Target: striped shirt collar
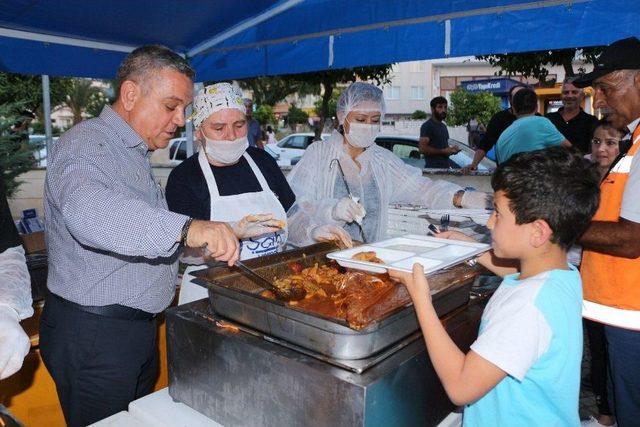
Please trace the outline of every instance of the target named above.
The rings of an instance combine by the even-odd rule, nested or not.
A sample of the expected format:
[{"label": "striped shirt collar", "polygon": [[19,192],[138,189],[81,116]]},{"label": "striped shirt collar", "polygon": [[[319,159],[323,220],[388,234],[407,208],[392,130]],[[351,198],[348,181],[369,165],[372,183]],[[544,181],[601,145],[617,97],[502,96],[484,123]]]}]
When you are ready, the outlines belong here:
[{"label": "striped shirt collar", "polygon": [[109,106],[109,105],[105,105],[99,117],[110,127],[115,131],[127,147],[132,148],[137,147],[144,155],[149,151],[148,147],[134,129],[119,115]]}]

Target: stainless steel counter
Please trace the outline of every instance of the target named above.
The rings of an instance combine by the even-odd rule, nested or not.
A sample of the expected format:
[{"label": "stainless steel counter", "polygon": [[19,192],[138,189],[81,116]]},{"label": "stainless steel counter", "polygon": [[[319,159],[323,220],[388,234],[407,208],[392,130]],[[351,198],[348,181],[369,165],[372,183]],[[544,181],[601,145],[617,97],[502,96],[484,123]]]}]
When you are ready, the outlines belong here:
[{"label": "stainless steel counter", "polygon": [[[167,311],[167,320],[170,396],[226,426],[397,426],[436,425],[453,409],[430,363],[422,339],[415,339],[370,366],[360,374],[322,359],[280,344],[261,333],[221,327],[215,322],[206,300],[202,300]],[[460,347],[466,350],[476,336],[484,301],[477,299],[444,317],[443,322],[449,333]]]}]

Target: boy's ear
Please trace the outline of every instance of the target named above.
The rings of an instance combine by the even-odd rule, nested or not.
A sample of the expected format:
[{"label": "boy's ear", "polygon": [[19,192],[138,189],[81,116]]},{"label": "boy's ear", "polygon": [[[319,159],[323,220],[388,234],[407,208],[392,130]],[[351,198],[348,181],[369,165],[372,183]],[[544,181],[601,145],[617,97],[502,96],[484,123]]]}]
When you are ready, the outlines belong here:
[{"label": "boy's ear", "polygon": [[537,248],[542,246],[551,240],[552,234],[553,236],[553,231],[549,225],[546,221],[542,219],[538,219],[531,223],[531,229],[530,242],[531,246]]}]

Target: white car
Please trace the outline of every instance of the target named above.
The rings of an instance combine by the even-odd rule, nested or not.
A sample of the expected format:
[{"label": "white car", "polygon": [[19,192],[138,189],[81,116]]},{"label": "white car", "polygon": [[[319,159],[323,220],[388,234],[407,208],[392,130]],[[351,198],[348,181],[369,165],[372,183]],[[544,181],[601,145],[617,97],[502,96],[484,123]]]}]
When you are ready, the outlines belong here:
[{"label": "white car", "polygon": [[[307,147],[315,141],[315,135],[312,133],[294,133],[283,138],[275,144],[269,144],[265,145],[265,149],[271,156],[275,158],[279,166],[293,166],[298,162],[304,153]],[[327,140],[330,136],[330,134],[322,134],[320,139]]]},{"label": "white car", "polygon": [[169,149],[169,165],[175,166],[179,164],[187,158],[187,144],[186,137],[177,138],[171,139],[167,148]]},{"label": "white car", "polygon": [[[414,135],[380,135],[376,137],[376,144],[390,150],[408,164],[417,167],[421,169],[425,168],[425,164],[424,155],[419,153],[419,137]],[[464,167],[472,162],[475,151],[467,145],[459,141],[449,138],[449,146],[457,146],[462,150],[458,153],[450,156],[450,160],[460,167]],[[488,171],[496,168],[496,163],[488,158],[485,157],[478,166],[478,170],[483,171]]]}]

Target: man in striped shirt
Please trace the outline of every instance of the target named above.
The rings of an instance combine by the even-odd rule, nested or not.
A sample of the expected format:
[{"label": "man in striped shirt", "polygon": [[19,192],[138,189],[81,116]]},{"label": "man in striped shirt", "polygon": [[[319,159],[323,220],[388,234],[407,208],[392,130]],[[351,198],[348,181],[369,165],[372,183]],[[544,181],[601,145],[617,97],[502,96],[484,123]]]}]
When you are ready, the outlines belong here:
[{"label": "man in striped shirt", "polygon": [[166,147],[177,128],[184,125],[186,107],[192,102],[193,70],[182,57],[162,46],[145,46],[137,49],[127,56],[118,70],[118,97],[113,106],[106,106],[99,117],[82,122],[64,134],[55,144],[49,158],[44,197],[49,266],[48,286],[50,290],[41,319],[40,344],[43,359],[55,382],[67,423],[71,426],[87,425],[127,408],[129,402],[151,392],[157,376],[156,315],[169,305],[174,296],[177,273],[177,259],[183,246],[198,247],[207,246],[215,259],[233,264],[238,259],[238,241],[228,223],[195,221],[186,216],[168,211],[163,191],[154,179],[149,161],[152,150]]}]

